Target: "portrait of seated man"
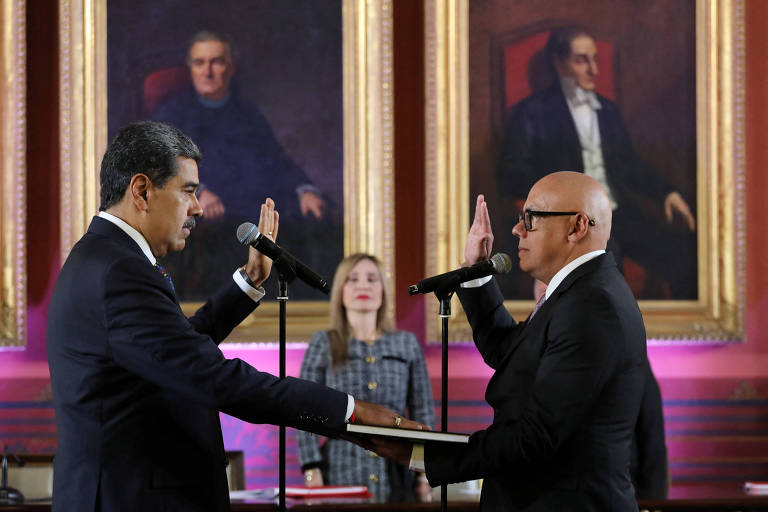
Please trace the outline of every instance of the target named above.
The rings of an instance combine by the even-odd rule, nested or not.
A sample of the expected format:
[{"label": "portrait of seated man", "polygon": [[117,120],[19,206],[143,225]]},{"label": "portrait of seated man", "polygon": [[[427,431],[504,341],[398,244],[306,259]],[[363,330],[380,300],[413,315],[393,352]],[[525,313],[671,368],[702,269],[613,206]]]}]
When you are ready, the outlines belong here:
[{"label": "portrait of seated man", "polygon": [[[258,203],[254,199],[254,193],[271,196],[279,207],[283,226],[282,244],[305,263],[322,274],[328,272],[341,257],[342,237],[341,212],[312,182],[303,170],[284,149],[261,109],[241,97],[236,79],[239,58],[237,46],[228,34],[210,31],[200,31],[191,38],[186,57],[191,86],[168,96],[152,114],[153,119],[169,123],[189,134],[199,145],[206,158],[200,168],[200,185],[199,200],[204,213],[199,225],[198,235],[185,254],[171,257],[166,263],[169,268],[182,270],[175,275],[187,276],[176,285],[181,300],[197,300],[208,295],[220,280],[219,273],[241,259],[245,250],[235,238],[236,229],[242,222],[251,222],[257,214]],[[293,298],[321,298],[320,293],[298,284],[290,290]]]},{"label": "portrait of seated man", "polygon": [[[582,172],[595,179],[607,189],[613,214],[613,228],[608,250],[614,253],[621,269],[629,258],[661,283],[655,293],[654,299],[697,299],[696,222],[690,200],[672,185],[661,169],[656,169],[644,161],[635,149],[617,104],[595,91],[597,77],[600,71],[597,40],[585,27],[569,26],[551,31],[544,51],[552,80],[549,85],[521,100],[509,110],[504,128],[496,172],[501,198],[522,198],[535,182],[553,170]],[[516,254],[516,250],[510,246],[509,253]]]}]

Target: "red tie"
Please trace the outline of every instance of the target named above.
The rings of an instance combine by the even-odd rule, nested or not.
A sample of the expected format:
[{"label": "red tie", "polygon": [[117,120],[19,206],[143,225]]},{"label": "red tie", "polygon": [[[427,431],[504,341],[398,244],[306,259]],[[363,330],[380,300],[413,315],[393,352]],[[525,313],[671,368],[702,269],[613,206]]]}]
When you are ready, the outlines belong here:
[{"label": "red tie", "polygon": [[546,292],[539,297],[539,298],[535,305],[533,310],[530,315],[528,319],[528,322],[530,322],[536,313],[540,308],[542,306],[546,299]]}]

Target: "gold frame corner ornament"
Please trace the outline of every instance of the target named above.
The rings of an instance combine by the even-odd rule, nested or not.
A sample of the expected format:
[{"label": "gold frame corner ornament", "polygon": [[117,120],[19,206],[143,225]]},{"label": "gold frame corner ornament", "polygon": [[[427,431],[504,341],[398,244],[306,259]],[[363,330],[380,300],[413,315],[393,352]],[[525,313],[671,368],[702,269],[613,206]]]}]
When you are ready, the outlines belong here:
[{"label": "gold frame corner ornament", "polygon": [[[342,0],[343,54],[343,90],[344,253],[371,252],[381,258],[389,284],[394,283],[394,218],[392,56],[392,0]],[[107,143],[107,3],[96,0],[60,0],[59,5],[60,31],[61,235],[62,263],[74,244],[85,232],[92,216],[97,212],[99,197],[98,168]],[[308,341],[312,333],[329,326],[328,303],[324,301],[300,301],[289,304],[288,341]],[[274,342],[278,336],[278,304],[265,303],[230,334],[226,342]],[[181,307],[188,315],[201,304],[185,302]]]},{"label": "gold frame corner ornament", "polygon": [[[650,341],[656,344],[687,344],[743,341],[745,337],[745,245],[744,48],[744,0],[696,0],[696,59],[697,163],[699,299],[694,301],[639,301]],[[426,218],[426,275],[438,274],[455,268],[463,251],[463,243],[469,223],[469,87],[468,72],[469,4],[467,0],[425,0],[426,196],[428,208],[437,213]],[[453,313],[449,323],[449,340],[453,342],[470,341],[472,334],[458,300],[454,299]],[[437,314],[437,302],[428,300],[426,305],[427,341],[440,342],[440,323]],[[517,318],[524,318],[533,308],[533,301],[505,301],[506,308]]]},{"label": "gold frame corner ornament", "polygon": [[2,63],[3,69],[2,100],[0,107],[2,122],[0,133],[2,140],[2,183],[0,187],[2,202],[0,209],[0,253],[2,260],[2,284],[0,288],[0,346],[25,346],[27,334],[26,317],[27,294],[26,253],[26,44],[26,0],[2,0]]}]

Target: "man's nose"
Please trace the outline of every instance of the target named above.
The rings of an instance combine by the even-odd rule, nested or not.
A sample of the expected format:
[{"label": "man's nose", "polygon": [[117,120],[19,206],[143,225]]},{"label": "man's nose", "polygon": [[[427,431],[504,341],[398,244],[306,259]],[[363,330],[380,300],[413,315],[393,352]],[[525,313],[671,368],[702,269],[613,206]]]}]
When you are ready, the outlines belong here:
[{"label": "man's nose", "polygon": [[518,220],[518,222],[513,226],[512,231],[513,235],[517,236],[519,238],[523,238],[528,235],[527,234],[527,230],[525,228],[524,223],[522,220]]},{"label": "man's nose", "polygon": [[598,64],[596,60],[591,60],[589,64],[589,69],[590,73],[594,76],[597,76],[599,72],[598,68]]},{"label": "man's nose", "polygon": [[203,216],[203,210],[200,204],[198,199],[197,194],[193,194],[194,199],[189,210],[189,216]]}]

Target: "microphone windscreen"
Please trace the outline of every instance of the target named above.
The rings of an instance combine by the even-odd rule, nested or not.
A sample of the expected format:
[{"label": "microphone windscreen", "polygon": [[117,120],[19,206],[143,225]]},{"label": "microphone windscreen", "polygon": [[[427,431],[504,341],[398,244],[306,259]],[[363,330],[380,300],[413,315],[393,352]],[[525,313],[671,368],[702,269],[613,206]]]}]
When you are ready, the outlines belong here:
[{"label": "microphone windscreen", "polygon": [[492,264],[496,273],[501,274],[507,273],[512,270],[513,263],[509,255],[505,253],[496,253],[491,259]]},{"label": "microphone windscreen", "polygon": [[241,244],[246,245],[250,245],[260,234],[257,228],[254,224],[249,222],[241,223],[237,230],[237,238]]}]

